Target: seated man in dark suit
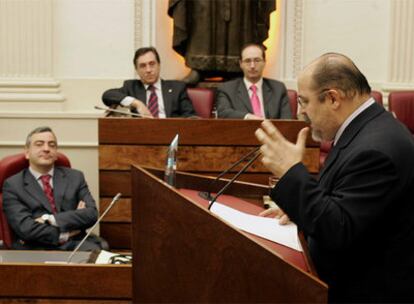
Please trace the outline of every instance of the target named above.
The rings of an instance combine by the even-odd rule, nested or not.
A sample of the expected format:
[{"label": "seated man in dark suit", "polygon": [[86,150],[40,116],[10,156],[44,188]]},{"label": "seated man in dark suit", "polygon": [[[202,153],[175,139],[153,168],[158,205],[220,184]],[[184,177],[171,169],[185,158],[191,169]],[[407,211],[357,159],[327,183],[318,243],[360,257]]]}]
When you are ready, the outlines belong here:
[{"label": "seated man in dark suit", "polygon": [[194,109],[186,91],[185,83],[180,81],[164,80],[160,80],[160,58],[158,53],[155,48],[151,47],[137,49],[133,60],[136,71],[140,79],[126,80],[121,88],[107,90],[103,94],[102,99],[106,106],[119,105],[126,107],[130,107],[132,111],[137,112],[145,117],[157,117],[161,118],[170,117],[185,117],[196,116]]},{"label": "seated man in dark suit", "polygon": [[[32,131],[26,139],[25,154],[30,166],[6,180],[3,187],[3,208],[8,221],[16,237],[13,243],[13,249],[38,249],[73,250],[85,235],[85,230],[96,223],[98,213],[95,202],[89,190],[82,172],[70,168],[54,166],[57,156],[57,140],[55,135],[49,127],[39,127]],[[96,236],[91,235],[79,249],[86,251],[108,247],[106,242]]]},{"label": "seated man in dark suit", "polygon": [[262,76],[265,65],[265,51],[263,46],[255,44],[249,44],[242,48],[240,58],[240,66],[244,74],[244,78],[240,78],[226,82],[219,87],[217,91],[217,110],[219,119],[220,118],[264,119],[262,118],[277,119],[291,119],[291,114],[289,101],[285,85],[281,82],[269,79]]}]

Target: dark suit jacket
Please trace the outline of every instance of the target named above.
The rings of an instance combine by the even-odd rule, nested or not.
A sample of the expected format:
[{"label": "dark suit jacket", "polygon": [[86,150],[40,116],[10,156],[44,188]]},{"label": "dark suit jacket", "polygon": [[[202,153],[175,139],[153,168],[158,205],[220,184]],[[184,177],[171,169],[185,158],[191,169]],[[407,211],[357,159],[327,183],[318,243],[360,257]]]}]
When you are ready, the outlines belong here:
[{"label": "dark suit jacket", "polygon": [[[3,187],[3,206],[5,214],[11,227],[18,239],[16,242],[23,240],[26,246],[30,248],[49,247],[51,248],[59,246],[59,233],[74,230],[84,230],[92,226],[97,221],[97,211],[95,202],[89,190],[82,172],[72,169],[64,167],[55,167],[53,179],[53,190],[57,211],[55,218],[59,227],[55,227],[48,224],[43,224],[37,223],[34,219],[46,214],[52,214],[50,204],[41,187],[27,168],[6,180]],[[87,204],[85,209],[76,210],[78,204],[81,199]]]},{"label": "dark suit jacket", "polygon": [[414,303],[414,251],[414,142],[412,136],[391,114],[375,103],[356,117],[346,129],[328,156],[324,167],[320,173],[319,181],[315,180],[301,163],[294,166],[282,177],[277,185],[272,191],[271,196],[307,236],[310,252],[320,277],[329,284],[329,301],[364,302],[408,301]]},{"label": "dark suit jacket", "polygon": [[[187,94],[185,83],[180,81],[168,80],[161,80],[161,84],[164,104],[165,105],[166,117],[185,117],[196,116],[192,103]],[[131,80],[126,80],[121,88],[107,90],[103,94],[102,99],[105,105],[110,106],[115,105],[119,105],[120,103],[125,97],[130,96],[139,100],[146,104],[146,92],[145,87],[141,81],[136,79]]]},{"label": "dark suit jacket", "polygon": [[[253,113],[249,95],[246,87],[242,78],[238,78],[224,83],[218,88],[216,98],[218,117],[223,118],[244,118],[246,114]],[[263,78],[263,101],[265,116],[266,118],[275,119],[290,119],[292,118],[287,91],[285,85],[281,82],[274,80]]]}]

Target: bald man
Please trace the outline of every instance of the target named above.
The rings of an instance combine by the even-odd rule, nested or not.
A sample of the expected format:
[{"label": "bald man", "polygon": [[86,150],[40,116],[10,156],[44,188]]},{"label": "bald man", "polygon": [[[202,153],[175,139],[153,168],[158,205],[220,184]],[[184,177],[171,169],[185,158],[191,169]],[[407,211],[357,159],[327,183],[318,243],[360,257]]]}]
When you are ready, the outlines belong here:
[{"label": "bald man", "polygon": [[298,78],[298,91],[300,112],[310,123],[314,140],[333,140],[334,145],[318,178],[314,179],[303,164],[306,138],[309,132],[308,128],[301,129],[296,144],[288,142],[269,121],[263,122],[261,128],[256,131],[256,136],[262,144],[263,163],[280,180],[270,193],[273,200],[278,202],[281,210],[272,209],[271,213],[279,216],[285,213],[306,234],[311,255],[321,279],[329,284],[329,302],[414,302],[414,257],[413,253],[414,239],[414,140],[408,130],[370,96],[371,89],[365,77],[351,60],[342,54],[328,53],[315,60],[302,71]]}]

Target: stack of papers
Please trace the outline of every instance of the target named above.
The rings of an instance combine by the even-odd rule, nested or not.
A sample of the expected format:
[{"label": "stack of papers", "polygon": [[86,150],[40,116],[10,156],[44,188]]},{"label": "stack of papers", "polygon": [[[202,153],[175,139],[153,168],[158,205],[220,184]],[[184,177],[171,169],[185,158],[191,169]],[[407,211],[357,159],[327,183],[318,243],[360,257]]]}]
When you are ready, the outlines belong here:
[{"label": "stack of papers", "polygon": [[274,218],[270,218],[252,215],[239,211],[219,203],[215,202],[210,210],[216,215],[225,220],[239,229],[261,237],[299,251],[303,251],[298,238],[297,227],[293,222],[286,225],[280,225],[278,219]]}]

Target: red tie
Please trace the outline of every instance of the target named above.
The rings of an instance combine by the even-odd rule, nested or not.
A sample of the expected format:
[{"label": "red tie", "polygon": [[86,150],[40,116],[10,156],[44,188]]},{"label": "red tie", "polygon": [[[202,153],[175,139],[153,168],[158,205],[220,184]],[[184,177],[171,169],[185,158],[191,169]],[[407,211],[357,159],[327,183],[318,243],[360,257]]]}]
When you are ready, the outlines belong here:
[{"label": "red tie", "polygon": [[154,117],[158,117],[159,115],[158,98],[156,93],[155,88],[153,85],[149,85],[151,86],[148,86],[148,90],[152,91],[149,97],[148,103],[147,105],[149,110]]},{"label": "red tie", "polygon": [[49,175],[42,175],[40,178],[42,182],[44,192],[51,206],[52,210],[52,211],[55,215],[57,212],[56,206],[53,194],[53,190],[50,184],[50,180],[51,176]]},{"label": "red tie", "polygon": [[253,111],[253,114],[257,116],[262,117],[262,114],[260,101],[257,94],[257,88],[253,83],[250,88],[252,91],[251,99],[251,103]]}]

